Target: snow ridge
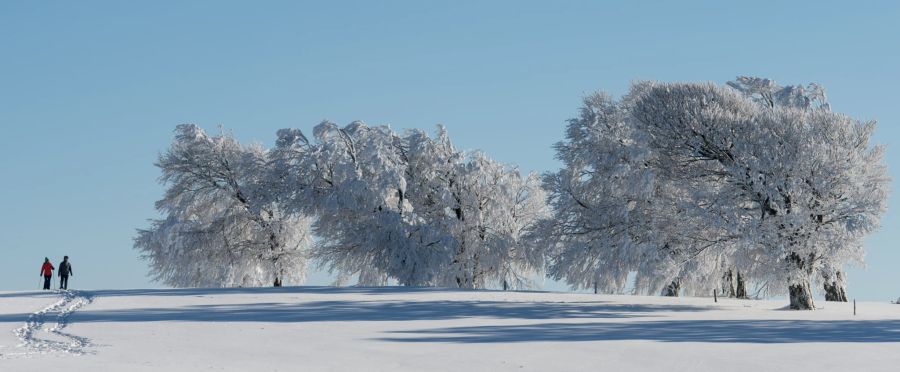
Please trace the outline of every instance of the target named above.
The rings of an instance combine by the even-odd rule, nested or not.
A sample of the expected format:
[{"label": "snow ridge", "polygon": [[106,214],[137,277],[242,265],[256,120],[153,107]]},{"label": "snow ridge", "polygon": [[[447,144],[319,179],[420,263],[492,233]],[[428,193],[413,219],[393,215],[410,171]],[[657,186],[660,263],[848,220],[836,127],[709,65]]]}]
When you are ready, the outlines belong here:
[{"label": "snow ridge", "polygon": [[[76,311],[92,302],[92,297],[79,291],[67,290],[55,291],[62,295],[61,299],[41,310],[35,312],[30,315],[25,325],[13,331],[21,342],[18,346],[24,352],[0,355],[0,359],[15,356],[29,356],[37,354],[49,354],[56,353],[76,355],[81,355],[86,353],[85,349],[91,345],[90,339],[70,334],[63,331],[67,326],[69,316]],[[49,329],[46,325],[46,317],[52,313],[56,313],[56,324]],[[52,336],[49,337],[39,337],[41,330]]]}]

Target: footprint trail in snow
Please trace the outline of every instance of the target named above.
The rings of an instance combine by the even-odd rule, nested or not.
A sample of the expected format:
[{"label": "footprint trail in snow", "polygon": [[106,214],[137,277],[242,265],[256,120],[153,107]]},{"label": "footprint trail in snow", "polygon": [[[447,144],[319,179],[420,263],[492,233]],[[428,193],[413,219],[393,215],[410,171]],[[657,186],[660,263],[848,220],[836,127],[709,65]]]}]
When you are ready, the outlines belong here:
[{"label": "footprint trail in snow", "polygon": [[[86,348],[90,346],[90,339],[63,332],[68,324],[68,319],[71,314],[86,305],[91,303],[92,297],[79,291],[64,290],[56,292],[62,295],[61,299],[45,308],[31,314],[25,325],[13,331],[21,343],[16,347],[21,351],[13,353],[0,354],[0,359],[17,356],[29,356],[43,354],[64,354],[81,355],[86,353]],[[56,314],[56,322],[51,328],[45,322],[52,314]]]}]

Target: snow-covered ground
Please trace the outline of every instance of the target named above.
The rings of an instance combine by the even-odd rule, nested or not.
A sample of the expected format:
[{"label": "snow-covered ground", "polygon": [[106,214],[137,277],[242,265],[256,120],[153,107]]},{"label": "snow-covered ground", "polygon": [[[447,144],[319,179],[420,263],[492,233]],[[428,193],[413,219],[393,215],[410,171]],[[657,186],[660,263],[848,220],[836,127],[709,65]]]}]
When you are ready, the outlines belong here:
[{"label": "snow-covered ground", "polygon": [[191,371],[214,370],[239,371],[583,371],[900,371],[900,306],[887,303],[859,303],[855,317],[852,304],[818,302],[823,309],[803,312],[783,310],[784,302],[724,300],[714,303],[711,298],[673,298],[537,292],[464,291],[406,288],[359,288],[297,287],[289,288],[221,289],[105,290],[58,292],[0,292],[0,372],[64,369],[68,371]]}]

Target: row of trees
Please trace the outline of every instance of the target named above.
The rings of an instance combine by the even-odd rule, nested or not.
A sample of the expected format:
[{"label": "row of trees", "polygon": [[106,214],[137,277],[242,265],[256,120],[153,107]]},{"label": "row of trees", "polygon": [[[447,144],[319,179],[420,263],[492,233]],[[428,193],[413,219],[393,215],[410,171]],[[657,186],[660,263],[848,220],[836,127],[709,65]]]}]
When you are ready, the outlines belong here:
[{"label": "row of trees", "polygon": [[314,129],[312,141],[298,129],[280,129],[274,149],[241,145],[229,134],[210,136],[194,125],[179,125],[172,147],[160,157],[161,180],[170,187],[157,206],[166,216],[138,234],[135,245],[149,261],[157,279],[174,286],[259,286],[275,280],[299,284],[310,261],[332,272],[344,283],[353,276],[363,285],[385,285],[390,278],[404,285],[474,288],[524,288],[544,274],[578,288],[617,293],[709,294],[713,289],[732,297],[747,297],[751,288],[762,294],[789,294],[792,309],[814,309],[812,287],[820,284],[829,300],[846,300],[843,269],[863,262],[863,238],[877,228],[886,203],[888,182],[881,147],[869,144],[875,125],[832,111],[820,86],[779,86],[770,80],[742,77],[724,87],[708,83],[636,83],[621,100],[599,93],[586,98],[579,117],[570,120],[564,140],[555,146],[563,167],[540,177],[494,161],[482,153],[456,150],[443,127],[433,137],[418,129],[399,133],[386,126],[370,127],[357,121],[343,128],[325,121]]},{"label": "row of trees", "polygon": [[371,127],[357,121],[343,128],[327,121],[315,127],[312,141],[297,129],[280,129],[274,149],[240,145],[230,134],[211,136],[194,125],[178,125],[174,142],[157,164],[163,171],[161,181],[169,185],[165,198],[156,204],[167,218],[153,222],[150,229],[140,230],[135,244],[149,262],[155,278],[173,286],[258,286],[273,282],[300,283],[310,259],[338,276],[341,283],[355,276],[361,285],[385,285],[391,278],[404,285],[473,288],[500,286],[507,288],[527,288],[543,266],[543,255],[529,250],[523,239],[526,229],[547,215],[546,198],[537,175],[521,175],[515,168],[497,162],[478,152],[457,151],[442,127],[434,138],[417,129],[400,134],[385,126]]}]

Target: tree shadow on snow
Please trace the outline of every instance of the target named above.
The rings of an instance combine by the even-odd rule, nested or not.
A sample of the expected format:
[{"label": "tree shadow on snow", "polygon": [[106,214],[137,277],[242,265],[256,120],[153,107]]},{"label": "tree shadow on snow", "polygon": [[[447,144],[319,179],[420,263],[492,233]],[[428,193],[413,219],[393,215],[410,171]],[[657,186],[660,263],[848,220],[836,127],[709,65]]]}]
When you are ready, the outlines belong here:
[{"label": "tree shadow on snow", "polygon": [[[480,301],[316,301],[292,303],[255,303],[196,305],[168,308],[142,308],[122,310],[83,310],[73,314],[71,322],[142,322],[165,321],[222,322],[297,322],[350,321],[397,321],[436,320],[470,318],[523,319],[627,318],[644,316],[650,312],[703,311],[707,309],[692,306],[674,305],[625,305],[596,302],[563,303]],[[5,318],[0,314],[0,323]]]},{"label": "tree shadow on snow", "polygon": [[224,288],[176,288],[93,290],[87,291],[93,295],[102,297],[137,296],[192,296],[215,295],[244,294],[256,294],[260,295],[271,294],[355,294],[384,295],[402,293],[440,292],[472,292],[472,290],[429,287],[407,287],[395,286],[373,287],[362,287],[350,286],[346,287],[326,286],[294,286],[292,287],[246,287]]},{"label": "tree shadow on snow", "polygon": [[56,290],[49,291],[45,290],[36,290],[32,291],[10,292],[4,293],[0,293],[0,298],[5,298],[44,297],[53,297],[58,295],[58,291],[57,293]]},{"label": "tree shadow on snow", "polygon": [[[399,286],[365,287],[350,286],[346,287],[324,286],[295,286],[291,287],[245,287],[223,288],[163,288],[129,289],[78,290],[100,297],[143,296],[192,296],[215,295],[244,294],[351,294],[382,295],[402,293],[439,292],[473,292],[473,290],[429,287],[409,287]],[[13,292],[0,293],[0,298],[34,297],[41,295],[55,295],[55,293],[46,291],[19,291]],[[545,293],[541,291],[527,291],[531,293]]]},{"label": "tree shadow on snow", "polygon": [[549,323],[525,325],[460,327],[390,332],[410,336],[381,338],[385,341],[404,342],[486,343],[603,341],[642,340],[670,342],[758,343],[762,344],[820,342],[900,342],[900,320],[821,321],[805,320],[673,320],[669,321],[642,321],[595,323]]}]

